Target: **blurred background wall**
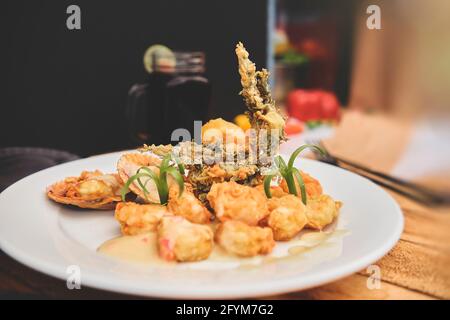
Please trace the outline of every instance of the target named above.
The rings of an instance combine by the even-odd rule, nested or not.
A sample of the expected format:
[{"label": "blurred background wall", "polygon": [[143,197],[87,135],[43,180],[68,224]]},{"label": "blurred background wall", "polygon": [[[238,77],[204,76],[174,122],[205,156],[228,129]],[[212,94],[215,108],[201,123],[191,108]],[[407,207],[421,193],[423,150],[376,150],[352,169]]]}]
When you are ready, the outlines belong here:
[{"label": "blurred background wall", "polygon": [[[244,111],[234,50],[237,41],[243,41],[258,67],[273,66],[274,93],[280,106],[284,105],[286,95],[293,89],[322,89],[334,93],[342,106],[369,111],[379,111],[404,117],[436,113],[448,115],[450,102],[450,32],[450,0],[375,0],[371,1],[343,0],[256,0],[238,1],[176,0],[88,1],[42,0],[36,1],[4,0],[0,13],[0,31],[3,43],[0,52],[1,110],[0,147],[17,146],[36,146],[67,150],[81,156],[135,147],[129,138],[125,116],[127,93],[133,84],[143,82],[147,76],[142,63],[142,55],[149,45],[161,43],[175,50],[200,50],[206,53],[208,77],[213,84],[211,117],[222,117],[229,120]],[[66,28],[66,7],[71,4],[80,5],[82,14],[82,30],[72,32]],[[378,4],[381,10],[381,30],[368,30],[366,8],[371,4]]]},{"label": "blurred background wall", "polygon": [[[252,58],[260,67],[267,64],[267,3],[263,0],[240,0],[218,1],[196,0],[187,1],[175,0],[88,1],[42,0],[34,1],[4,0],[0,13],[0,30],[2,42],[0,53],[1,84],[0,88],[1,102],[0,146],[39,146],[66,150],[82,155],[87,155],[134,147],[129,139],[124,115],[128,91],[133,84],[144,81],[146,77],[142,62],[143,55],[147,47],[159,42],[175,50],[199,50],[206,52],[207,74],[213,85],[212,102],[212,116],[230,119],[245,108],[239,95],[240,85],[234,48],[237,41],[243,41],[252,54]],[[71,3],[81,7],[82,30],[72,31],[66,28],[66,9]]]},{"label": "blurred background wall", "polygon": [[277,0],[276,23],[272,38],[275,56],[275,70],[276,74],[275,93],[278,103],[284,104],[289,91],[296,88],[309,89],[320,89],[330,91],[336,94],[341,104],[346,105],[348,102],[353,51],[353,40],[356,10],[359,1],[353,0],[338,1],[324,0]]},{"label": "blurred background wall", "polygon": [[[416,0],[396,0],[392,1],[380,0],[360,1],[355,27],[355,44],[350,105],[354,108],[366,110],[376,110],[403,117],[432,116],[437,114],[447,116],[450,111],[450,21],[449,17],[450,7],[450,1],[442,0],[432,0],[428,1]],[[369,30],[366,26],[367,15],[362,14],[369,4],[378,4],[381,9],[382,30]]]}]

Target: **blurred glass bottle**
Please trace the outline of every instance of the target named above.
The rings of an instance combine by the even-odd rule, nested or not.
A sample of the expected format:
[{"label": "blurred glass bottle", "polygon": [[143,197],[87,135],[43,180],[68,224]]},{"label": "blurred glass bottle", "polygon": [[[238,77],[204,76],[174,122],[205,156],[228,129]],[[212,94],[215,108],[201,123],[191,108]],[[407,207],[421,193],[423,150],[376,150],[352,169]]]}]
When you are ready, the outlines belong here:
[{"label": "blurred glass bottle", "polygon": [[159,45],[149,47],[144,55],[144,67],[149,74],[145,83],[133,85],[128,94],[127,113],[128,124],[131,137],[135,143],[166,144],[171,142],[171,132],[178,128],[184,128],[190,131],[193,140],[194,120],[205,121],[209,111],[211,91],[211,85],[205,75],[205,54],[201,52],[172,52],[169,48]]}]

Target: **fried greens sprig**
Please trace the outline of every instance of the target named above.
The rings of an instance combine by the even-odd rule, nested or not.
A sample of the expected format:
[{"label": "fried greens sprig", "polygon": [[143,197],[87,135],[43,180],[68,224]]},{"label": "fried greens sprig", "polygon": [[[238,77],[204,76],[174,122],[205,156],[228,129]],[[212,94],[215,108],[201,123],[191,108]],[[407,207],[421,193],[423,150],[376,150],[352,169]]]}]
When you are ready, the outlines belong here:
[{"label": "fried greens sprig", "polygon": [[285,118],[281,115],[280,110],[276,107],[275,102],[271,95],[268,81],[269,73],[265,68],[258,72],[254,63],[249,58],[249,54],[241,42],[239,42],[236,47],[235,51],[238,59],[239,71],[241,78],[242,91],[240,92],[248,109],[248,114],[252,127],[258,130],[263,129],[269,130],[274,129],[278,130],[279,134],[280,140],[286,140],[284,131],[285,123]]}]

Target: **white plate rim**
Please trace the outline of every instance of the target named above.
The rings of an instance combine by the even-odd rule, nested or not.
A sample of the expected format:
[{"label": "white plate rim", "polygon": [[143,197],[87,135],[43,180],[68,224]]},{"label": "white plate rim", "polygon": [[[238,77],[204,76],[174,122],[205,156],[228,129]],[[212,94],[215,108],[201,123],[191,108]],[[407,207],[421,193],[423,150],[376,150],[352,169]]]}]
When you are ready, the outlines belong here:
[{"label": "white plate rim", "polygon": [[[330,166],[337,170],[343,170],[350,174],[355,175],[380,189],[386,195],[386,200],[390,201],[397,215],[397,222],[396,227],[389,238],[376,250],[369,252],[358,260],[337,268],[310,277],[306,280],[302,277],[258,283],[251,287],[245,287],[237,293],[234,289],[218,290],[204,290],[189,292],[180,292],[170,288],[166,288],[162,286],[150,288],[132,287],[128,286],[126,281],[119,280],[111,283],[109,278],[97,275],[83,274],[83,285],[94,288],[139,296],[186,299],[194,299],[201,298],[210,299],[223,298],[262,297],[312,288],[341,279],[363,269],[381,258],[393,248],[400,238],[404,227],[404,220],[402,210],[396,201],[384,190],[369,180],[346,170],[323,163],[319,165]],[[0,248],[7,254],[21,263],[37,271],[65,281],[68,275],[60,269],[47,261],[36,261],[28,257],[27,253],[16,247],[0,234]],[[45,169],[23,178],[7,188],[0,195],[0,203],[4,194],[18,184],[22,183],[33,176],[56,167],[63,166],[69,163],[82,162],[86,160],[113,154],[115,153],[102,154],[61,164]],[[303,161],[317,161],[302,158]]]}]

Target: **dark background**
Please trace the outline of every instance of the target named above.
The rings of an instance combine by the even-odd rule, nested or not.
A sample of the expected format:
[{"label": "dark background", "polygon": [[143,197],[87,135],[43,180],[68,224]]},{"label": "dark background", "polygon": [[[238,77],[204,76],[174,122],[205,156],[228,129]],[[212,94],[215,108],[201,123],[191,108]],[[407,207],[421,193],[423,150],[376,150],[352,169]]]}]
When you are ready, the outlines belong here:
[{"label": "dark background", "polygon": [[[239,93],[240,87],[234,48],[237,41],[243,41],[250,52],[252,60],[260,67],[266,66],[267,26],[267,6],[264,0],[239,0],[217,1],[197,0],[107,1],[103,0],[87,1],[27,1],[7,0],[2,2],[0,21],[2,45],[0,54],[1,86],[1,103],[0,146],[40,146],[66,150],[83,156],[134,147],[128,137],[127,125],[124,116],[128,90],[135,83],[144,81],[146,76],[142,63],[142,56],[148,46],[158,43],[164,44],[175,50],[203,50],[207,57],[207,75],[213,84],[212,117],[221,116],[228,120],[245,109]],[[66,9],[71,3],[81,7],[81,30],[67,30],[66,25]]]}]

